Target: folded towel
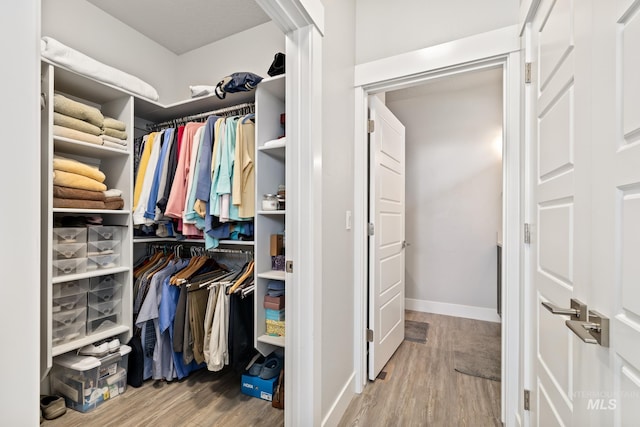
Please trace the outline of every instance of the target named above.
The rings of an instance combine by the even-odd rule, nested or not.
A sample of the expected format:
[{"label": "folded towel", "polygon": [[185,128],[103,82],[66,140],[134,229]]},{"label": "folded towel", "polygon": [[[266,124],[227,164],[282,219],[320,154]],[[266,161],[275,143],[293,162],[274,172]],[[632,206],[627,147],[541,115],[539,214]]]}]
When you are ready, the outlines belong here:
[{"label": "folded towel", "polygon": [[105,204],[105,208],[111,210],[119,210],[123,208],[124,206],[124,200],[120,197],[107,197],[104,202]]},{"label": "folded towel", "polygon": [[69,47],[50,37],[42,37],[41,52],[43,57],[53,62],[66,67],[81,74],[89,76],[103,82],[117,86],[135,94],[154,101],[159,99],[158,93],[152,86],[138,78],[122,71],[102,63],[80,52]]},{"label": "folded towel", "polygon": [[92,200],[70,199],[61,198],[53,197],[53,208],[63,208],[86,209],[105,209],[105,203],[102,201]]},{"label": "folded towel", "polygon": [[123,122],[113,118],[109,117],[105,117],[103,127],[122,131],[126,131],[126,124]]},{"label": "folded towel", "polygon": [[104,127],[106,128],[103,129],[103,134],[109,136],[123,140],[127,140],[127,132],[109,128]]},{"label": "folded towel", "polygon": [[114,148],[118,149],[125,150],[127,149],[126,145],[123,145],[119,143],[112,142],[104,139],[102,145],[106,147]]},{"label": "folded towel", "polygon": [[86,121],[96,126],[102,128],[104,121],[104,117],[99,109],[68,98],[60,94],[54,94],[54,111],[77,119]]},{"label": "folded towel", "polygon": [[98,136],[102,134],[102,129],[86,121],[82,120],[56,112],[54,112],[54,125],[57,125],[77,130],[83,132]]},{"label": "folded towel", "polygon": [[101,201],[105,201],[106,196],[105,196],[104,192],[96,191],[92,191],[73,188],[65,187],[54,185],[53,188],[53,198],[70,199],[92,200]]},{"label": "folded towel", "polygon": [[215,86],[203,85],[193,85],[189,86],[191,92],[191,96],[192,98],[211,95],[211,94],[215,93]]},{"label": "folded towel", "polygon": [[127,145],[127,140],[124,140],[110,136],[106,135],[101,135],[101,139],[102,137],[103,141],[107,141],[119,144],[125,146]]},{"label": "folded towel", "polygon": [[73,173],[87,177],[97,181],[100,183],[104,182],[106,176],[97,167],[88,165],[73,159],[64,158],[56,155],[53,160],[53,169]]},{"label": "folded towel", "polygon": [[53,134],[56,136],[67,138],[98,145],[103,145],[103,140],[98,136],[90,134],[73,129],[61,126],[55,125],[53,127]]},{"label": "folded towel", "polygon": [[59,170],[53,170],[53,184],[58,186],[74,188],[95,191],[104,191],[107,189],[106,185],[95,180],[82,175]]},{"label": "folded towel", "polygon": [[118,189],[107,189],[109,190],[103,191],[104,196],[107,197],[121,197],[122,195],[122,191]]}]

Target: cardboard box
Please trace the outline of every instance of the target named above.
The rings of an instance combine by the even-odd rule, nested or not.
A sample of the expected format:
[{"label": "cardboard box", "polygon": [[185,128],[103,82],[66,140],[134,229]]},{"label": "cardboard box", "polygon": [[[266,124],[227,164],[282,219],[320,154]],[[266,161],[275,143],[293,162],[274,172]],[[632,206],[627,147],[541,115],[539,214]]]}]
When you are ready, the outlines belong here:
[{"label": "cardboard box", "polygon": [[265,317],[267,320],[284,321],[285,319],[285,309],[278,310],[268,309],[269,308],[265,309]]},{"label": "cardboard box", "polygon": [[264,297],[264,308],[279,310],[285,308],[285,297],[284,295],[275,297],[266,295]]},{"label": "cardboard box", "polygon": [[280,234],[272,234],[270,237],[270,256],[284,255],[284,235]]},{"label": "cardboard box", "polygon": [[277,384],[278,376],[268,380],[264,380],[257,376],[251,376],[246,374],[242,375],[241,392],[244,394],[265,400],[272,401],[274,391]]}]

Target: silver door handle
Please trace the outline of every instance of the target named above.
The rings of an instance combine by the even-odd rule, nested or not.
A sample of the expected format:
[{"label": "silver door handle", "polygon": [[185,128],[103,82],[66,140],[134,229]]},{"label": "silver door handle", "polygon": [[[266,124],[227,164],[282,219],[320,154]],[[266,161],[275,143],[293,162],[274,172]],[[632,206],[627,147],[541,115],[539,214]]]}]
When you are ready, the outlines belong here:
[{"label": "silver door handle", "polygon": [[570,315],[572,321],[581,321],[586,322],[588,319],[588,314],[587,305],[574,298],[570,300],[571,304],[571,308],[563,308],[556,305],[552,303],[546,301],[541,303],[547,310],[554,314],[563,315]]},{"label": "silver door handle", "polygon": [[566,325],[584,342],[592,344],[599,344],[604,347],[609,347],[609,319],[598,312],[594,310],[589,310],[589,321],[582,321],[570,320],[566,321]]}]

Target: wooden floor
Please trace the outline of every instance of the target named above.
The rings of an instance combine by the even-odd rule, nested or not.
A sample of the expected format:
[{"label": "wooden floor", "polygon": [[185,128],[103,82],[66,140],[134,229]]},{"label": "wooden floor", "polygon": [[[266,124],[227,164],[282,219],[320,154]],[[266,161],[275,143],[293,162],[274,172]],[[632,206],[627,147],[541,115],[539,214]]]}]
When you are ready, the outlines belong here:
[{"label": "wooden floor", "polygon": [[453,337],[478,334],[500,341],[500,324],[447,316],[407,311],[405,319],[429,323],[428,338],[426,344],[404,341],[383,370],[387,374],[384,380],[379,379],[368,384],[363,393],[354,397],[339,425],[343,427],[352,426],[432,426],[436,427],[463,426],[502,426],[500,419],[500,382],[470,376],[455,372],[453,364]]},{"label": "wooden floor", "polygon": [[[453,335],[480,334],[500,339],[500,324],[446,316],[408,311],[405,319],[429,323],[428,339],[425,344],[407,341],[403,342],[385,368],[386,378],[370,382],[363,393],[354,397],[339,426],[385,427],[390,426],[432,426],[436,427],[463,426],[500,426],[500,383],[458,373],[453,368]],[[172,383],[148,381],[139,389],[128,387],[126,393],[105,403],[94,411],[84,414],[71,410],[57,420],[45,421],[42,425],[47,427],[122,426],[178,426],[183,427],[238,426],[283,426],[284,412],[271,407],[271,403],[240,394],[240,377],[231,372],[213,373],[203,370],[182,381]]]}]

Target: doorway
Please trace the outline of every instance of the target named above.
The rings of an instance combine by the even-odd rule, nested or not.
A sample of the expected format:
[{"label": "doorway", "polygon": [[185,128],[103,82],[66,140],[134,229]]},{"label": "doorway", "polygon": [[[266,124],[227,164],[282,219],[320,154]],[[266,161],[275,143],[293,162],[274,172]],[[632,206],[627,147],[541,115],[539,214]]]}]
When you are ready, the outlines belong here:
[{"label": "doorway", "polygon": [[355,258],[356,324],[355,334],[359,339],[356,343],[356,391],[361,392],[366,384],[367,349],[365,332],[367,323],[366,298],[369,280],[366,267],[367,263],[366,208],[367,204],[366,179],[366,116],[369,95],[407,88],[438,78],[497,67],[503,71],[503,142],[503,195],[502,224],[503,264],[501,269],[502,283],[502,369],[501,395],[502,399],[502,419],[506,422],[519,415],[519,397],[522,383],[520,369],[520,308],[521,302],[520,285],[520,228],[522,223],[520,209],[520,187],[521,179],[520,162],[519,97],[521,80],[520,75],[518,36],[514,27],[497,31],[470,38],[475,40],[474,49],[470,49],[470,40],[464,39],[434,47],[356,66],[356,120],[363,125],[356,127],[356,175],[354,227],[356,231]]}]

